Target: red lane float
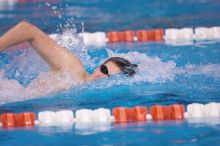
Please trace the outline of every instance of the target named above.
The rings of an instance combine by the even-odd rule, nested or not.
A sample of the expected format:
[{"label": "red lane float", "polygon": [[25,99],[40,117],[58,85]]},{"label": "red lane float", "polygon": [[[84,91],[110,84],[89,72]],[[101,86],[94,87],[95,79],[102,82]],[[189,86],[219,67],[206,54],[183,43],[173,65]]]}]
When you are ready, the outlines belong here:
[{"label": "red lane float", "polygon": [[114,108],[112,109],[112,113],[115,118],[115,122],[129,122],[129,108],[119,107]]},{"label": "red lane float", "polygon": [[163,106],[159,105],[151,106],[150,108],[150,112],[152,116],[153,120],[180,120],[184,119],[184,114],[185,108],[184,110],[184,105],[180,104],[173,104],[175,105]]},{"label": "red lane float", "polygon": [[138,32],[137,30],[137,35],[138,41],[142,41],[140,42],[146,41],[150,41],[154,39],[154,35],[153,31],[149,30],[139,30]]},{"label": "red lane float", "polygon": [[[163,39],[164,34],[164,30],[162,29],[156,29],[154,30],[140,30],[136,32],[136,35],[138,39],[138,41],[144,42],[147,41],[162,41]],[[107,33],[108,41],[110,43],[127,42],[132,42],[134,41],[135,33],[134,31],[128,30],[126,31],[121,32],[117,31],[112,31]]]},{"label": "red lane float", "polygon": [[163,36],[164,38],[164,30],[162,29],[156,29],[155,31],[154,29],[155,36],[154,40],[156,41],[160,41],[164,40]]},{"label": "red lane float", "polygon": [[176,120],[180,120],[184,119],[184,114],[185,108],[183,104],[175,104],[173,105],[172,106],[172,119]]},{"label": "red lane float", "polygon": [[0,115],[0,121],[2,124],[3,128],[12,128],[19,127],[34,126],[35,124],[34,125],[36,118],[36,116],[34,112],[26,112],[18,114],[12,113],[5,113]]},{"label": "red lane float", "polygon": [[21,127],[26,127],[26,126],[30,127],[35,125],[36,116],[34,112],[25,112],[23,113],[17,114],[16,117],[16,126]]},{"label": "red lane float", "polygon": [[2,123],[2,127],[5,128],[11,128],[16,127],[16,122],[15,118],[16,114],[14,113],[3,113],[5,114],[1,114],[0,117],[0,122]]},{"label": "red lane float", "polygon": [[163,40],[164,32],[162,29],[157,29],[155,30],[141,30],[137,31],[137,35],[138,41],[142,42],[149,41],[161,41]]},{"label": "red lane float", "polygon": [[108,32],[107,35],[109,44],[110,43],[114,43],[121,42],[121,37],[122,39],[121,35],[121,32],[115,31],[111,31],[113,32]]},{"label": "red lane float", "polygon": [[110,43],[126,42],[133,42],[134,40],[134,33],[135,35],[134,31],[128,30],[126,31],[120,32],[116,31],[108,32],[107,35],[109,44]]},{"label": "red lane float", "polygon": [[172,119],[172,114],[173,110],[172,105],[168,105],[170,106],[163,106],[163,108],[164,120],[168,120]]},{"label": "red lane float", "polygon": [[130,116],[129,116],[132,122],[133,121],[146,121],[147,109],[147,107],[143,106],[137,106],[129,109]]},{"label": "red lane float", "polygon": [[163,106],[159,105],[154,105],[156,106],[151,106],[150,109],[150,114],[152,115],[152,119],[155,120],[161,120],[165,119],[165,116],[163,110]]},{"label": "red lane float", "polygon": [[146,121],[147,109],[147,107],[143,106],[135,106],[137,107],[130,108],[118,107],[113,109],[112,112],[112,113],[115,118],[115,122],[133,122],[142,121]]},{"label": "red lane float", "polygon": [[134,33],[135,35],[134,31],[128,30],[123,32],[122,33],[122,41],[125,42],[133,42],[134,40]]}]

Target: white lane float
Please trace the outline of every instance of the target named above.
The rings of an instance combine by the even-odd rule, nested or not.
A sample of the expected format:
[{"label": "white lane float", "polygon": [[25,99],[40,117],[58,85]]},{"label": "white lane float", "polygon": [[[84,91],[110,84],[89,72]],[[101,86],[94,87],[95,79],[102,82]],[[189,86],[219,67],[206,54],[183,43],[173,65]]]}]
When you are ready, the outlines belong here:
[{"label": "white lane float", "polygon": [[40,126],[52,126],[65,125],[69,125],[73,124],[74,120],[74,116],[73,111],[69,110],[62,110],[60,111],[55,112],[53,111],[47,111],[39,112],[38,115],[38,120],[35,122]]},{"label": "white lane float", "polygon": [[87,32],[82,32],[84,33],[79,33],[79,36],[82,37],[83,43],[87,46],[91,44],[92,44],[93,40],[92,39],[92,34]]},{"label": "white lane float", "polygon": [[93,33],[83,32],[84,33],[79,33],[79,36],[81,36],[85,45],[88,46],[100,46],[100,47],[105,45],[106,43],[106,34],[103,32],[97,32]]},{"label": "white lane float", "polygon": [[99,108],[95,110],[85,109],[77,110],[76,113],[75,125],[75,129],[80,130],[81,130],[81,133],[87,134],[94,133],[102,131],[106,131],[110,129],[111,125],[111,123],[113,120],[114,119],[112,115],[111,117],[111,112],[109,109],[103,108]]},{"label": "white lane float", "polygon": [[193,43],[193,29],[191,28],[184,28],[180,29],[170,28],[165,30],[165,34],[164,39],[166,44],[175,45],[192,45]]},{"label": "white lane float", "polygon": [[101,108],[95,110],[85,109],[77,110],[76,113],[76,117],[75,121],[81,123],[107,123],[112,122],[113,118],[111,115],[111,113],[109,109]]},{"label": "white lane float", "polygon": [[212,36],[212,31],[209,30],[211,29],[204,27],[197,27],[196,29],[195,27],[194,39],[197,40],[211,40]]},{"label": "white lane float", "polygon": [[196,103],[188,105],[187,108],[187,112],[185,112],[185,118],[187,121],[188,122],[192,124],[205,124],[212,125],[219,124],[220,122],[220,103],[210,102],[212,103],[204,104],[206,105]]},{"label": "white lane float", "polygon": [[186,28],[178,29],[170,28],[165,30],[165,34],[164,39],[167,40],[174,40],[178,41],[185,40],[192,40],[193,38],[193,29],[191,28]]},{"label": "white lane float", "polygon": [[79,109],[81,110],[77,110],[75,114],[75,121],[78,123],[88,123],[93,122],[93,111],[89,109]]},{"label": "white lane float", "polygon": [[113,121],[114,120],[112,116],[111,115],[111,111],[108,109],[102,108],[100,108],[93,111],[93,119],[95,123],[108,123]]},{"label": "white lane float", "polygon": [[180,28],[179,35],[179,39],[188,40],[192,40],[193,38],[193,29],[191,28],[182,28],[181,30]]},{"label": "white lane float", "polygon": [[219,113],[220,108],[220,104],[218,103],[213,102],[206,104],[204,107],[204,117],[219,117],[220,115],[220,111]]},{"label": "white lane float", "polygon": [[101,46],[107,45],[106,44],[107,40],[106,39],[106,34],[103,32],[97,32],[93,33],[93,39],[94,41],[92,45]]},{"label": "white lane float", "polygon": [[41,126],[51,126],[55,125],[55,115],[56,115],[54,111],[41,111],[43,112],[39,112],[38,115],[38,121],[37,119],[36,124],[39,124]]},{"label": "white lane float", "polygon": [[73,111],[69,110],[60,110],[62,111],[57,111],[55,114],[55,121],[56,125],[69,125],[73,124],[74,120],[74,116]]},{"label": "white lane float", "polygon": [[211,102],[209,103],[204,105],[202,104],[197,103],[189,104],[187,107],[187,112],[185,113],[185,117],[188,118],[205,118],[216,117],[220,117],[220,105],[219,103]]},{"label": "white lane float", "polygon": [[194,104],[189,104],[187,107],[187,112],[184,114],[185,118],[200,118],[204,117],[204,105],[202,104],[196,103],[192,103]]},{"label": "white lane float", "polygon": [[220,27],[216,27],[218,26],[209,28],[211,35],[212,33],[211,37],[212,39],[216,39],[219,40],[220,38]]},{"label": "white lane float", "polygon": [[165,34],[164,39],[167,40],[178,40],[179,38],[179,34],[180,36],[179,31],[180,30],[173,28],[169,28],[165,30]]}]

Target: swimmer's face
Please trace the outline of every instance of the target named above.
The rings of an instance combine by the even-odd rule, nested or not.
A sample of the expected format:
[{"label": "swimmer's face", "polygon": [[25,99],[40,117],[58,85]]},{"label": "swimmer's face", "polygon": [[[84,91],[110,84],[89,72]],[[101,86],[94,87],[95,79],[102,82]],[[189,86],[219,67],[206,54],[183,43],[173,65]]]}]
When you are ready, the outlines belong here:
[{"label": "swimmer's face", "polygon": [[102,78],[107,77],[111,75],[117,74],[121,72],[121,69],[114,63],[110,61],[104,64],[104,66],[101,66],[94,71],[93,75],[97,77],[98,78]]}]

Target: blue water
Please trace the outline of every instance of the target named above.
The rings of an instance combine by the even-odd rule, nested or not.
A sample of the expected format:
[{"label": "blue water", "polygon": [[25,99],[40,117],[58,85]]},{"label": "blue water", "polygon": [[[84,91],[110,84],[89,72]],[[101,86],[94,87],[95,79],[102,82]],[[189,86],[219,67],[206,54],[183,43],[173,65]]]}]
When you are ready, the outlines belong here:
[{"label": "blue water", "polygon": [[[44,110],[52,110],[56,111],[62,109],[77,110],[83,108],[95,109],[100,107],[111,108],[118,106],[125,106],[130,107],[138,105],[150,106],[157,104],[167,105],[175,103],[188,104],[196,102],[202,103],[215,102],[220,102],[220,42],[203,41],[205,42],[194,42],[190,45],[180,46],[175,46],[160,42],[156,43],[108,44],[103,47],[86,47],[86,53],[75,47],[67,44],[61,43],[73,52],[80,56],[87,70],[90,72],[104,60],[108,58],[111,54],[116,55],[125,55],[133,62],[139,64],[139,70],[136,76],[128,79],[122,75],[114,76],[110,78],[97,81],[61,92],[29,100],[20,100],[18,103],[14,98],[8,97],[7,100],[0,95],[0,113],[9,112],[16,112],[31,111],[38,112]],[[129,0],[115,1],[67,1],[53,0],[47,1],[20,3],[15,1],[9,5],[6,1],[0,1],[0,35],[9,28],[21,20],[27,20],[36,25],[48,33],[54,33],[61,37],[63,31],[76,28],[77,32],[86,31],[90,32],[101,31],[133,29],[166,28],[174,27],[177,28],[183,27],[216,26],[220,26],[220,2],[216,0],[207,1],[203,0],[181,1],[146,1],[142,0],[136,1]],[[23,145],[23,146],[36,145],[139,145],[220,145],[220,125],[209,122],[201,123],[193,123],[186,120],[184,121],[150,122],[138,123],[130,123],[125,125],[113,124],[107,126],[104,132],[98,124],[89,129],[79,130],[75,124],[73,127],[35,127],[31,129],[16,129],[10,130],[0,129],[0,146]],[[21,85],[26,86],[40,73],[48,69],[37,56],[35,52],[31,49],[16,47],[0,53],[0,69],[5,72],[4,79],[16,79]],[[35,67],[32,66],[31,61],[34,60]],[[76,39],[69,35],[68,39]]]}]

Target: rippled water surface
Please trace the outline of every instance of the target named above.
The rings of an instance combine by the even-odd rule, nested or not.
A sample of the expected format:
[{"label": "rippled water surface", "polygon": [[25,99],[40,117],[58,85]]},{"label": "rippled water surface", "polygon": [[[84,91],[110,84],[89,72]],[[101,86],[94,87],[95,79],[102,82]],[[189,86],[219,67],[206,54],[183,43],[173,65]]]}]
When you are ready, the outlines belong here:
[{"label": "rippled water surface", "polygon": [[[0,2],[0,34],[21,20],[27,20],[33,23],[45,31],[61,45],[79,56],[88,72],[92,72],[99,64],[109,57],[114,56],[119,56],[127,58],[132,62],[138,64],[137,74],[133,78],[128,78],[122,75],[117,75],[104,79],[96,81],[67,90],[40,97],[31,97],[27,99],[22,89],[28,86],[32,80],[36,78],[40,74],[48,71],[48,67],[44,62],[30,46],[24,45],[16,46],[0,53],[0,113],[9,112],[16,112],[31,111],[38,112],[44,110],[52,110],[56,111],[62,109],[77,110],[83,108],[88,108],[93,109],[101,107],[111,108],[118,106],[125,106],[130,107],[138,105],[151,106],[151,105],[160,104],[166,105],[176,103],[188,104],[196,102],[204,103],[213,102],[220,102],[220,45],[219,41],[213,41],[193,42],[187,45],[172,45],[161,42],[139,43],[123,44],[108,44],[103,47],[84,47],[80,37],[78,37],[77,32],[87,31],[91,32],[98,31],[120,30],[131,29],[166,28],[173,27],[178,28],[182,27],[215,26],[220,25],[220,2],[216,0],[207,1],[203,0],[181,1],[182,0],[170,1],[143,1],[145,0],[132,1],[128,0],[116,1],[104,0],[106,1],[63,1],[57,0],[37,1],[33,0],[28,2],[12,0]],[[201,122],[191,121],[175,121],[138,123],[101,125],[88,125],[88,129],[81,129],[79,124],[72,127],[36,127],[32,129],[0,130],[0,145],[28,145],[147,145],[220,145],[220,132],[219,119],[206,119]]]}]

